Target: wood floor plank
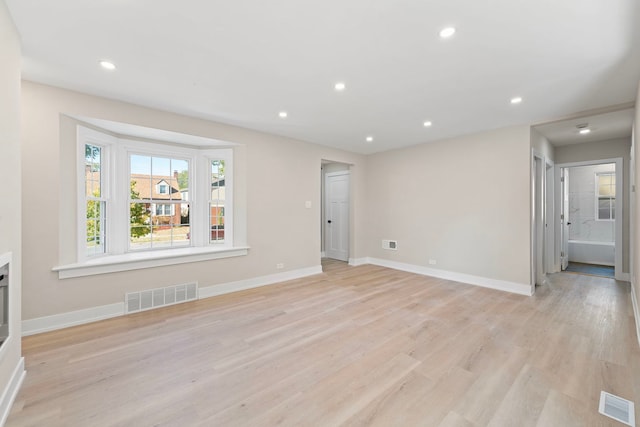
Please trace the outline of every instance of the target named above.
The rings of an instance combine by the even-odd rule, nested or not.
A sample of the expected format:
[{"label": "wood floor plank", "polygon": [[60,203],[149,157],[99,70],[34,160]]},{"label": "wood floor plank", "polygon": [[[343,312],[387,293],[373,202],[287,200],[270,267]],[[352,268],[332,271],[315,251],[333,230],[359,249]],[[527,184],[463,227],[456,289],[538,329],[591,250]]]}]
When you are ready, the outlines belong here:
[{"label": "wood floor plank", "polygon": [[446,427],[521,426],[611,426],[618,424],[596,412],[601,389],[640,403],[640,357],[628,284],[611,279],[560,273],[550,276],[531,298],[370,265],[351,267],[345,263],[323,260],[324,274],[23,338],[27,375],[5,426],[90,427],[137,426],[419,426]]}]

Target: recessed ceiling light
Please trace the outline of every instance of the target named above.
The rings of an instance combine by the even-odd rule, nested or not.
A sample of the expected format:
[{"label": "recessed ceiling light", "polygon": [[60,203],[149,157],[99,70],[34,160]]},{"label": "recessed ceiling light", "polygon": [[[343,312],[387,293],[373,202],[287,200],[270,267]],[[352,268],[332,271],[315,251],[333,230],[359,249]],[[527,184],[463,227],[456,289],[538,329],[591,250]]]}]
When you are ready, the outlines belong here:
[{"label": "recessed ceiling light", "polygon": [[371,136],[367,136],[366,139],[367,142],[371,142],[373,141],[373,137]]},{"label": "recessed ceiling light", "polygon": [[511,104],[518,104],[522,102],[524,100],[520,97],[515,97],[510,100]]},{"label": "recessed ceiling light", "polygon": [[279,115],[280,118],[287,118],[288,114],[286,111],[280,111],[278,115]]},{"label": "recessed ceiling light", "polygon": [[456,30],[454,27],[449,27],[442,29],[439,34],[441,38],[449,38],[455,34]]},{"label": "recessed ceiling light", "polygon": [[107,70],[115,70],[116,68],[116,67],[112,62],[104,60],[102,60],[99,62],[102,67]]},{"label": "recessed ceiling light", "polygon": [[346,87],[345,83],[343,82],[337,82],[334,86],[335,90],[338,91],[344,91]]},{"label": "recessed ceiling light", "polygon": [[432,126],[432,122],[430,121],[425,121],[423,124],[424,127],[428,127]]},{"label": "recessed ceiling light", "polygon": [[591,129],[587,128],[583,128],[585,129],[580,129],[579,132],[580,134],[585,135],[591,133]]}]

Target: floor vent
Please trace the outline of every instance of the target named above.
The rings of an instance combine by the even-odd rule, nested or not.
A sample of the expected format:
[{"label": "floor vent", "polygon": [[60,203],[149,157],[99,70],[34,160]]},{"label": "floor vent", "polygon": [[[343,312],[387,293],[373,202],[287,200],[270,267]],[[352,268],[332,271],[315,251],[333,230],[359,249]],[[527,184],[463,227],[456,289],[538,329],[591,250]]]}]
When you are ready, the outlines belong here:
[{"label": "floor vent", "polygon": [[614,419],[629,426],[635,427],[635,422],[634,403],[630,401],[603,391],[601,393],[599,407],[599,412],[604,415]]},{"label": "floor vent", "polygon": [[132,313],[175,304],[196,300],[198,295],[198,290],[197,283],[190,283],[136,292],[127,293],[125,296],[125,303],[126,313]]}]

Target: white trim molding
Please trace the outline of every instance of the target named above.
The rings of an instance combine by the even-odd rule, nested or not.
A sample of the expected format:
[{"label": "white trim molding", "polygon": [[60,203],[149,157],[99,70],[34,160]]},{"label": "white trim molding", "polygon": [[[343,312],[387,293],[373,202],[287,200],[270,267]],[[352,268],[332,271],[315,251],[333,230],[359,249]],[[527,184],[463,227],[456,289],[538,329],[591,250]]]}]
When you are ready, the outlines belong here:
[{"label": "white trim molding", "polygon": [[322,265],[317,266],[263,276],[232,282],[204,287],[199,288],[198,295],[199,299],[207,298],[234,292],[265,286],[315,275],[322,273]]},{"label": "white trim molding", "polygon": [[640,345],[640,311],[637,300],[636,293],[635,280],[633,280],[630,287],[631,293],[631,297],[633,310],[637,336],[639,347]]},{"label": "white trim molding", "polygon": [[[124,301],[116,303],[36,318],[22,321],[22,335],[27,336],[84,324],[125,315]],[[198,288],[198,299],[206,298],[238,291],[245,290],[297,279],[322,273],[322,265],[300,269],[221,284]]]},{"label": "white trim molding", "polygon": [[529,284],[506,281],[444,270],[430,268],[422,266],[380,259],[374,258],[367,258],[369,264],[371,264],[394,269],[422,275],[434,277],[497,290],[528,296],[533,295],[532,286]]},{"label": "white trim molding", "polygon": [[370,264],[370,258],[366,257],[362,257],[364,258],[349,258],[348,263],[351,266],[358,266],[368,264]]},{"label": "white trim molding", "polygon": [[169,249],[153,251],[132,252],[127,254],[106,256],[94,259],[83,263],[55,266],[52,271],[58,272],[59,279],[79,277],[139,269],[203,261],[248,255],[249,247],[216,248],[202,247],[190,247],[186,248]]},{"label": "white trim molding", "polygon": [[22,336],[27,336],[36,334],[65,328],[94,322],[110,318],[120,316],[124,314],[124,302],[116,303],[52,315],[22,321]]},{"label": "white trim molding", "polygon": [[20,389],[26,374],[24,366],[24,357],[21,357],[15,367],[11,377],[0,398],[0,412],[1,416],[0,421],[0,426],[4,426],[16,397]]}]

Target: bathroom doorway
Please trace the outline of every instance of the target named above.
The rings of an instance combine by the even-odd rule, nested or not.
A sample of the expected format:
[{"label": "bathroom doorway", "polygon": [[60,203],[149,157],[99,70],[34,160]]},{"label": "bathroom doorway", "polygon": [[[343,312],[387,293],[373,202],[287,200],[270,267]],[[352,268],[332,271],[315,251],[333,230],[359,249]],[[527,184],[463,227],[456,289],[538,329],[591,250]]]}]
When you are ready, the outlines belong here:
[{"label": "bathroom doorway", "polygon": [[560,225],[560,261],[561,269],[568,272],[615,278],[622,270],[622,159],[609,159],[596,162],[566,164],[558,165],[560,180],[560,202],[561,206]]}]

